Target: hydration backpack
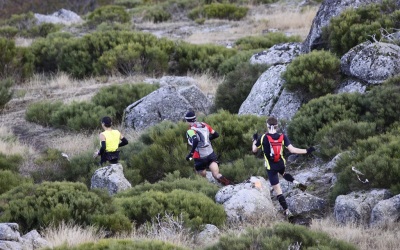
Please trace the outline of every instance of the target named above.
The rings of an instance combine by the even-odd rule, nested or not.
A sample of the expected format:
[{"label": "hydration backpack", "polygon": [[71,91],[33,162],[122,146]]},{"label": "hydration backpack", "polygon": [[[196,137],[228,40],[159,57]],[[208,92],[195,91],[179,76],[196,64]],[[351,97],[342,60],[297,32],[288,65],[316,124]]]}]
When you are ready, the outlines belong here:
[{"label": "hydration backpack", "polygon": [[282,149],[284,136],[282,133],[277,140],[274,140],[270,135],[266,134],[264,134],[261,139],[261,145],[262,143],[265,135],[267,137],[270,145],[270,152],[269,159],[274,160],[272,161],[277,162],[280,160],[282,152]]},{"label": "hydration backpack", "polygon": [[[211,154],[213,150],[210,139],[209,140],[210,132],[208,128],[205,123],[197,122],[191,126],[191,129],[195,131],[198,136],[199,142],[197,146],[196,151],[198,151],[200,158],[206,157]],[[189,144],[191,145],[190,141]]]}]

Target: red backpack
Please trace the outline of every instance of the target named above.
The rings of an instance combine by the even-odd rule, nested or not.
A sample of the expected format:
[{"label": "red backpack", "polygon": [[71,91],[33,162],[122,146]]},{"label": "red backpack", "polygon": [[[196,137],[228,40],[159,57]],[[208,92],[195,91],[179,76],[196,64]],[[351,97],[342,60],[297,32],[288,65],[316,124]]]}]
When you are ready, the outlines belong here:
[{"label": "red backpack", "polygon": [[[277,162],[279,161],[281,156],[283,143],[284,136],[282,133],[277,140],[274,140],[270,135],[266,134],[265,135],[267,136],[270,146],[270,156],[269,158],[275,162]],[[263,139],[262,137],[261,142],[262,144]]]}]

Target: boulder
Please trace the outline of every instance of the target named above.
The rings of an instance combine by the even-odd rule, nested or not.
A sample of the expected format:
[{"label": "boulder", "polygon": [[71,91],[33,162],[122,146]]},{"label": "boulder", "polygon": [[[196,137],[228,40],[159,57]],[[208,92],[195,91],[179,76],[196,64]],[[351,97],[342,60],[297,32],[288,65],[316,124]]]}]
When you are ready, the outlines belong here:
[{"label": "boulder", "polygon": [[73,24],[82,23],[83,21],[81,17],[75,13],[71,11],[63,9],[60,9],[60,10],[50,15],[46,15],[40,14],[35,13],[34,15],[37,20],[38,25],[39,24],[44,23],[49,23],[60,24],[69,25]]},{"label": "boulder", "polygon": [[44,239],[41,236],[35,229],[31,231],[21,237],[19,230],[19,225],[15,223],[0,223],[0,250],[33,250],[40,249],[49,245],[49,243]]},{"label": "boulder", "polygon": [[3,241],[18,241],[20,237],[19,229],[19,225],[16,223],[0,223],[0,240]]},{"label": "boulder", "polygon": [[269,116],[280,94],[284,82],[280,75],[286,70],[286,65],[277,65],[271,67],[266,71],[262,74],[253,86],[248,96],[241,106],[238,113],[241,114],[249,114],[264,115]]},{"label": "boulder", "polygon": [[384,226],[388,224],[394,223],[398,223],[400,220],[400,194],[395,196],[388,199],[379,201],[373,208],[371,214],[370,226]]},{"label": "boulder", "polygon": [[345,54],[341,60],[342,68],[344,68],[345,72],[351,76],[361,80],[370,84],[380,84],[390,77],[400,74],[400,46],[387,43],[377,42],[367,45],[357,46],[355,51],[352,50]]},{"label": "boulder", "polygon": [[339,15],[345,10],[351,8],[356,8],[360,6],[378,2],[375,0],[324,0],[321,4],[319,9],[312,23],[311,28],[307,37],[303,43],[303,49],[305,53],[307,53],[315,49],[320,49],[323,44],[321,34],[322,36],[322,28],[328,25],[331,18]]},{"label": "boulder", "polygon": [[182,87],[167,85],[169,86],[162,87],[130,105],[125,110],[125,126],[137,130],[142,130],[166,120],[174,122],[182,121],[183,117],[190,108],[198,112],[207,114],[212,104],[202,91],[198,87],[194,85]]},{"label": "boulder", "polygon": [[302,43],[283,43],[277,44],[272,46],[272,47],[265,51],[260,52],[254,55],[250,59],[250,64],[265,64],[270,65],[285,64],[289,63],[296,57],[302,53]]},{"label": "boulder", "polygon": [[197,246],[201,246],[203,247],[211,245],[217,242],[218,242],[220,235],[220,230],[214,225],[210,224],[206,224],[204,227],[204,228],[200,233],[196,235],[195,240],[195,242]]},{"label": "boulder", "polygon": [[366,92],[366,88],[367,86],[359,81],[352,79],[348,79],[344,81],[343,81],[340,85],[336,92],[336,93],[340,94],[341,93],[353,93],[357,92],[360,93],[364,93]]},{"label": "boulder", "polygon": [[370,220],[371,212],[372,208],[380,201],[387,199],[391,196],[390,192],[387,190],[375,190],[375,189],[368,192],[353,192],[347,195],[340,195],[336,198],[334,208],[334,214],[336,221],[342,224],[353,223],[355,224],[368,225]]},{"label": "boulder", "polygon": [[326,202],[325,200],[304,192],[303,193],[299,193],[290,197],[287,198],[288,207],[291,212],[296,216],[301,215],[299,216],[304,216],[314,218],[320,218],[324,215],[326,208]]},{"label": "boulder", "polygon": [[279,119],[286,120],[291,120],[292,118],[296,113],[304,102],[303,98],[297,93],[288,91],[284,88],[282,92],[279,96],[278,100],[274,106],[270,114],[269,115],[273,116]]},{"label": "boulder", "polygon": [[131,184],[129,182],[125,177],[123,173],[123,168],[121,164],[112,164],[105,167],[100,168],[96,170],[91,179],[91,189],[97,188],[102,189],[107,189],[110,195],[113,195],[121,191],[131,188]]}]

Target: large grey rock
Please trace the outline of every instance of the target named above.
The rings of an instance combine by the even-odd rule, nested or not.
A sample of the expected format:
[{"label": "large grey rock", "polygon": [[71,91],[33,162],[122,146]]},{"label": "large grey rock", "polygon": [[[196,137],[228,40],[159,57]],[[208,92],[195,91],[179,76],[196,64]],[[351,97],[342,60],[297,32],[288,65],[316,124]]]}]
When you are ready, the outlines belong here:
[{"label": "large grey rock", "polygon": [[370,220],[371,212],[372,208],[380,201],[387,199],[391,196],[390,192],[387,190],[372,190],[368,192],[353,192],[347,195],[339,195],[336,199],[334,209],[334,214],[336,221],[343,224],[352,223],[364,225],[368,225]]},{"label": "large grey rock", "polygon": [[366,4],[381,2],[380,0],[376,1],[377,0],[324,0],[321,4],[319,9],[314,19],[309,33],[303,44],[303,50],[307,53],[315,49],[320,49],[322,44],[322,28],[328,25],[331,18],[339,15],[345,10],[351,8],[356,8],[363,5],[368,5]]},{"label": "large grey rock", "polygon": [[131,184],[129,182],[125,177],[123,173],[123,168],[121,164],[112,164],[105,167],[100,168],[96,170],[91,179],[91,189],[97,188],[102,189],[107,189],[110,195],[112,195],[124,190],[131,188]]},{"label": "large grey rock", "polygon": [[359,81],[357,81],[352,79],[348,79],[344,81],[343,81],[340,85],[336,92],[337,93],[359,93],[365,93],[366,89],[367,86]]},{"label": "large grey rock", "polygon": [[391,223],[396,223],[400,222],[400,195],[395,196],[388,199],[379,201],[373,208],[371,214],[370,226],[384,226]]},{"label": "large grey rock", "polygon": [[265,51],[260,52],[254,55],[250,59],[250,64],[265,64],[270,65],[285,64],[289,63],[296,57],[301,54],[302,48],[302,43],[280,43],[282,44],[277,44]]},{"label": "large grey rock", "polygon": [[19,225],[16,223],[0,223],[0,240],[7,241],[18,241],[20,237],[19,229]]},{"label": "large grey rock", "polygon": [[214,225],[210,224],[206,224],[204,227],[204,228],[200,233],[196,235],[195,240],[196,245],[199,246],[203,246],[203,247],[214,244],[214,243],[218,242],[220,235],[220,230]]},{"label": "large grey rock", "polygon": [[247,182],[234,185],[226,186],[219,190],[216,195],[216,202],[222,204],[223,204],[228,220],[232,222],[239,221],[250,221],[259,218],[261,215],[275,217],[276,211],[270,197],[269,184],[261,177],[251,177]]},{"label": "large grey rock", "polygon": [[208,114],[211,106],[211,103],[205,95],[198,87],[194,85],[182,87],[169,85],[169,86],[162,87],[130,105],[125,110],[125,118],[124,122],[126,127],[141,130],[157,124],[165,120],[176,122],[181,121],[188,110],[192,109],[197,112]]},{"label": "large grey rock", "polygon": [[307,193],[300,193],[298,194],[287,198],[288,207],[289,209],[295,216],[298,215],[310,217],[322,217],[325,212],[326,206],[326,201],[322,199]]},{"label": "large grey rock", "polygon": [[283,120],[291,120],[292,118],[296,113],[304,102],[303,98],[298,93],[294,92],[287,91],[285,88],[279,96],[278,100],[273,107],[272,111],[271,111],[270,115]]},{"label": "large grey rock", "polygon": [[[345,71],[352,76],[362,80],[370,84],[380,84],[389,78],[395,75],[400,74],[400,46],[387,43],[377,42],[368,45],[362,48],[353,56],[349,56],[347,60],[350,61],[349,72]],[[354,52],[350,50],[349,54],[354,54]]]},{"label": "large grey rock", "polygon": [[46,15],[40,14],[35,13],[34,15],[37,20],[38,24],[45,23],[49,23],[60,24],[69,25],[78,23],[82,23],[83,21],[81,17],[75,13],[71,11],[63,9],[60,9],[60,10],[50,15]]},{"label": "large grey rock", "polygon": [[357,54],[369,45],[372,43],[369,41],[367,41],[356,46],[351,49],[345,54],[341,57],[341,72],[346,75],[351,76],[352,76],[350,69],[352,61]]},{"label": "large grey rock", "polygon": [[284,82],[280,75],[286,70],[286,65],[277,65],[271,67],[259,77],[259,78],[253,86],[248,96],[241,106],[238,113],[241,114],[248,114],[265,115],[269,116],[274,106],[276,101],[279,97]]},{"label": "large grey rock", "polygon": [[48,243],[45,239],[44,240],[41,236],[36,230],[33,230],[29,232],[21,237],[21,244],[23,245],[23,249],[40,249],[49,245],[49,241]]}]

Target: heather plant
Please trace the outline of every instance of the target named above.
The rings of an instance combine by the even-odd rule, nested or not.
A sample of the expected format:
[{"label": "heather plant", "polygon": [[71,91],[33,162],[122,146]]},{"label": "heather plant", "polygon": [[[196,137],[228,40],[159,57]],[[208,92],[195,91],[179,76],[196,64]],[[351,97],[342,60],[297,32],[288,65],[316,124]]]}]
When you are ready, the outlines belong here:
[{"label": "heather plant", "polygon": [[396,6],[393,1],[389,0],[390,1],[385,1],[381,4],[376,3],[367,5],[352,9],[349,9],[345,11],[338,16],[331,19],[329,25],[323,29],[323,36],[328,48],[334,53],[338,54],[340,56],[346,53],[353,47],[368,40],[372,41],[376,40],[380,40],[382,36],[381,29],[385,29],[389,33],[393,33],[395,30],[400,28],[399,15],[400,11],[396,10]]},{"label": "heather plant", "polygon": [[219,85],[216,93],[214,106],[215,110],[222,109],[226,110],[232,113],[238,113],[241,105],[246,99],[250,92],[254,84],[263,72],[265,72],[268,67],[267,65],[254,64],[254,65],[248,62],[237,64],[234,70],[228,73],[222,84]]},{"label": "heather plant", "polygon": [[340,60],[333,54],[327,51],[313,51],[307,54],[301,55],[294,59],[289,65],[286,70],[282,75],[282,77],[285,81],[284,87],[291,91],[300,91],[311,99],[331,93],[336,89],[340,82]]},{"label": "heather plant", "polygon": [[0,195],[16,187],[25,183],[28,183],[32,181],[31,179],[23,176],[16,172],[15,172],[8,170],[0,170]]},{"label": "heather plant", "polygon": [[221,173],[229,179],[238,182],[242,182],[248,179],[252,176],[264,176],[266,179],[265,174],[264,159],[256,157],[253,155],[245,155],[242,159],[238,159],[232,162],[220,164],[220,169]]},{"label": "heather plant", "polygon": [[65,180],[65,175],[64,175],[67,170],[69,166],[68,160],[62,156],[60,151],[55,149],[48,149],[34,161],[37,167],[31,174],[32,177],[35,183],[39,183],[45,181],[60,181]]},{"label": "heather plant", "polygon": [[233,250],[250,249],[254,246],[262,246],[262,249],[270,250],[279,249],[300,249],[300,247],[306,249],[344,249],[348,250],[352,249],[356,249],[356,247],[346,242],[329,237],[326,233],[311,230],[306,227],[299,225],[295,225],[287,223],[281,223],[269,228],[250,228],[240,234],[236,234],[232,233],[227,235],[222,236],[219,240],[219,242],[212,246],[205,248],[208,250],[212,250],[216,249],[223,250],[228,249]]},{"label": "heather plant", "polygon": [[94,104],[99,106],[108,107],[112,106],[116,111],[115,115],[117,123],[122,121],[123,112],[126,107],[143,97],[149,94],[159,88],[159,84],[153,84],[139,83],[137,84],[130,84],[114,85],[107,87],[101,88],[91,100]]},{"label": "heather plant", "polygon": [[64,182],[45,182],[41,184],[24,184],[10,190],[0,196],[0,222],[8,222],[12,221],[18,224],[21,232],[25,233],[31,230],[50,225],[56,225],[62,222],[74,221],[77,225],[90,224],[93,215],[107,213],[111,213],[110,207],[110,201],[102,200],[105,199],[93,192],[89,191],[84,184]]},{"label": "heather plant", "polygon": [[13,82],[11,78],[6,78],[8,79],[4,79],[0,80],[0,110],[4,108],[4,107],[12,98],[13,92],[11,88],[13,84]]},{"label": "heather plant", "polygon": [[189,12],[188,17],[193,20],[204,17],[208,19],[217,18],[217,19],[240,20],[244,18],[247,15],[248,9],[247,7],[243,7],[232,4],[226,3],[212,3],[201,6],[198,6]]},{"label": "heather plant", "polygon": [[2,82],[3,88],[6,86],[7,80],[3,80],[10,77],[12,77],[16,83],[27,78],[32,75],[34,66],[34,59],[32,54],[29,49],[16,47],[14,40],[0,37],[0,78]]},{"label": "heather plant", "polygon": [[222,76],[227,74],[232,71],[234,71],[238,64],[249,62],[250,58],[258,51],[254,50],[249,50],[247,51],[239,51],[234,55],[224,60],[218,67],[218,74]]},{"label": "heather plant", "polygon": [[39,101],[28,106],[25,113],[25,119],[28,121],[33,122],[39,124],[43,126],[51,126],[50,120],[52,116],[56,111],[60,109],[63,104],[63,103],[59,101],[55,102],[47,101]]},{"label": "heather plant", "polygon": [[[155,191],[159,191],[165,193],[171,192],[176,189],[189,191],[191,192],[200,193],[205,195],[211,199],[214,199],[216,194],[219,189],[216,185],[212,184],[206,179],[197,175],[192,178],[180,178],[180,172],[176,171],[172,174],[167,174],[164,179],[152,184],[147,182],[145,182],[135,186],[128,190],[126,190],[115,195],[115,197],[127,197],[136,196],[151,190]],[[178,175],[178,178],[171,179],[170,181],[171,175]]]},{"label": "heather plant", "polygon": [[234,48],[240,50],[267,49],[271,47],[276,44],[283,43],[297,42],[301,42],[303,40],[298,36],[287,36],[286,34],[279,32],[271,32],[273,33],[268,33],[264,35],[258,36],[251,36],[240,38],[239,39],[235,41]]},{"label": "heather plant", "polygon": [[5,37],[3,38],[11,39],[18,35],[19,30],[17,28],[10,26],[1,26],[0,29],[0,37]]},{"label": "heather plant", "polygon": [[87,23],[90,27],[94,27],[103,22],[112,23],[118,22],[119,23],[126,23],[130,21],[130,16],[128,12],[126,11],[124,7],[115,5],[106,5],[108,6],[103,6],[96,9],[92,12],[87,15]]},{"label": "heather plant", "polygon": [[357,122],[350,120],[340,120],[340,121],[326,125],[317,132],[315,136],[315,141],[317,141],[319,145],[319,154],[323,159],[327,160],[331,159],[338,154],[351,148],[355,144],[357,140],[366,139],[370,136],[374,134],[376,130],[376,123],[361,122]]},{"label": "heather plant", "polygon": [[177,189],[167,193],[151,190],[135,196],[125,197],[118,197],[114,199],[114,204],[119,207],[130,220],[135,221],[137,225],[141,225],[149,221],[153,218],[165,214],[181,215],[186,226],[197,230],[202,224],[212,224],[218,226],[222,225],[226,220],[226,215],[223,206],[215,203],[214,200],[201,193],[187,191]]},{"label": "heather plant", "polygon": [[319,144],[315,139],[316,133],[325,126],[344,119],[355,121],[359,120],[360,115],[362,112],[362,108],[360,104],[361,94],[357,93],[343,93],[345,94],[330,95],[330,94],[313,100],[302,106],[299,110],[293,117],[287,128],[288,134],[291,139],[293,144],[303,148],[312,145]]},{"label": "heather plant", "polygon": [[148,8],[143,18],[145,20],[151,21],[154,23],[159,23],[164,22],[170,20],[172,15],[162,6],[158,6],[156,5]]},{"label": "heather plant", "polygon": [[22,156],[17,154],[9,155],[4,154],[0,152],[0,170],[7,170],[17,173],[19,172],[19,168],[20,166],[23,162],[23,158]]},{"label": "heather plant", "polygon": [[[353,191],[373,188],[388,189],[395,195],[400,193],[400,186],[398,180],[400,176],[400,171],[399,167],[400,159],[400,137],[398,133],[388,133],[369,137],[367,139],[357,141],[351,151],[343,154],[337,162],[337,164],[334,170],[338,175],[338,179],[334,186],[330,196],[333,201],[338,195],[347,193]],[[368,183],[363,183],[359,181],[356,173],[352,171],[353,166],[364,175],[360,176],[362,181],[368,178]]]},{"label": "heather plant", "polygon": [[[150,250],[158,249],[167,250],[188,250],[188,248],[181,247],[173,244],[158,240],[141,239],[137,240],[127,239],[103,239],[99,241],[93,242],[83,243],[77,246],[70,246],[64,245],[52,248],[52,250],[85,250],[89,249],[94,250],[111,249],[115,249]],[[43,248],[48,250],[51,248]]]}]

